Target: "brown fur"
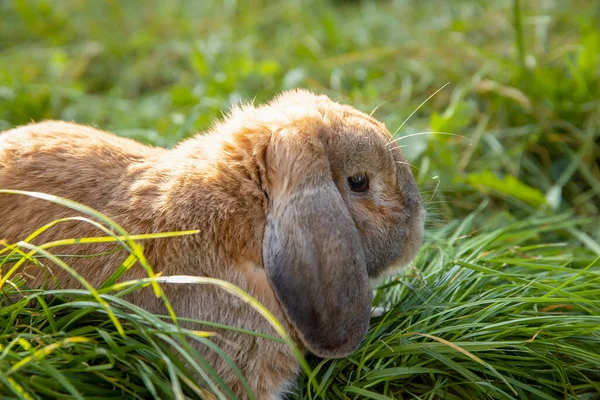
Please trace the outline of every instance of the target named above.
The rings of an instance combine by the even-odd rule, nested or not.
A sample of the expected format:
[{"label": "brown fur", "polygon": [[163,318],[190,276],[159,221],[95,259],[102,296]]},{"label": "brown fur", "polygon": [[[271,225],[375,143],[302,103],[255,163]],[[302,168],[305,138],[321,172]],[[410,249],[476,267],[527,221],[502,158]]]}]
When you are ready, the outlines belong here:
[{"label": "brown fur", "polygon": [[[424,211],[412,174],[386,128],[376,120],[356,110],[305,91],[291,91],[262,107],[247,106],[236,109],[206,135],[195,136],[171,150],[150,147],[88,127],[64,122],[45,122],[17,128],[0,134],[0,188],[42,192],[65,197],[90,206],[113,218],[131,234],[196,229],[201,229],[197,235],[145,242],[147,258],[155,270],[166,275],[193,275],[220,278],[236,284],[266,305],[300,344],[320,356],[343,357],[356,349],[368,328],[371,295],[368,278],[380,276],[390,265],[410,262],[422,240]],[[222,346],[246,376],[258,399],[277,399],[298,373],[298,365],[292,353],[284,344],[222,330]],[[213,286],[165,285],[164,289],[178,315],[218,322],[276,335],[268,323],[249,306]],[[30,197],[0,194],[0,237],[12,242],[20,240],[40,226],[61,217],[75,215],[72,210]],[[104,281],[124,259],[123,251],[96,258],[74,258],[65,260],[95,286]],[[95,236],[103,234],[86,222],[59,223],[34,242],[38,243],[57,238]],[[245,397],[238,381],[223,361],[207,349],[200,349],[240,397]],[[346,179],[355,174],[366,174],[370,177],[369,190],[363,194],[350,191]],[[154,312],[165,312],[161,303],[148,291],[143,291],[133,300]],[[61,254],[105,251],[111,245],[61,247]],[[77,286],[62,269],[50,266],[63,286]],[[141,267],[130,270],[128,278],[144,277]]]}]

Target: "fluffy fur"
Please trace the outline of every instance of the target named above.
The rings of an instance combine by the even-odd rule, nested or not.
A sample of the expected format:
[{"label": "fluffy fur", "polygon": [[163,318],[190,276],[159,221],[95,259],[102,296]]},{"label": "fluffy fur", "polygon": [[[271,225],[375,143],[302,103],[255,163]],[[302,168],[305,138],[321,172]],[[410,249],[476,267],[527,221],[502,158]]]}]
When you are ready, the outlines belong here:
[{"label": "fluffy fur", "polygon": [[[422,241],[424,213],[420,196],[409,167],[383,124],[355,109],[305,91],[287,92],[265,106],[236,108],[207,134],[194,136],[171,150],[151,147],[82,125],[50,121],[17,128],[0,134],[0,188],[42,192],[69,198],[94,208],[111,217],[132,234],[193,229],[201,229],[197,235],[145,242],[147,258],[155,270],[167,275],[198,275],[224,279],[241,287],[266,305],[280,320],[302,348],[324,357],[343,357],[356,350],[368,327],[371,299],[369,279],[380,276],[391,264],[406,264],[412,259]],[[220,331],[220,344],[242,371],[259,399],[277,399],[298,373],[298,365],[291,351],[283,344],[229,331]],[[164,289],[178,315],[218,322],[276,335],[268,323],[244,303],[214,287],[186,285],[165,285]],[[24,196],[0,195],[0,237],[13,243],[52,220],[73,215],[73,210]],[[103,282],[124,259],[123,251],[94,258],[74,258],[65,260],[95,286]],[[102,233],[83,221],[58,224],[35,241],[39,243],[58,238],[96,236]],[[207,349],[200,349],[241,399],[244,395],[240,383],[224,362]],[[148,291],[141,291],[133,300],[153,312],[164,312],[163,305]],[[346,178],[359,174],[369,177],[369,190],[358,194],[350,190]],[[100,252],[113,248],[105,244],[60,249],[65,254]],[[48,265],[63,286],[79,286],[64,271]],[[126,279],[145,276],[141,268],[133,268]],[[39,283],[43,277],[40,269],[29,270]]]}]

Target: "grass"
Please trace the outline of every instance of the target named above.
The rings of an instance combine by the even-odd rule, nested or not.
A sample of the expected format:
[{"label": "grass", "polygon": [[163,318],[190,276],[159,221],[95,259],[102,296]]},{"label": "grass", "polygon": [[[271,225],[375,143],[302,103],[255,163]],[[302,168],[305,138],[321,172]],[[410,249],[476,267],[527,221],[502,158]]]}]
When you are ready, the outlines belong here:
[{"label": "grass", "polygon": [[582,222],[564,216],[534,219],[503,226],[472,237],[460,238],[469,235],[472,225],[456,223],[431,241],[429,246],[435,248],[434,256],[426,261],[420,258],[416,265],[427,265],[424,269],[392,280],[382,288],[380,301],[391,308],[381,318],[374,320],[366,342],[355,355],[341,361],[323,360],[314,367],[328,398],[352,398],[353,393],[360,398],[445,398],[449,399],[510,398],[595,398],[598,393],[600,344],[598,334],[600,323],[598,257],[590,254],[574,255],[569,244],[558,240],[539,244],[539,235],[558,236]]},{"label": "grass", "polygon": [[[49,118],[92,124],[147,143],[168,146],[206,127],[235,101],[264,101],[285,88],[301,86],[325,93],[373,114],[395,131],[411,163],[428,208],[427,241],[414,263],[378,287],[375,303],[385,309],[383,316],[373,319],[371,329],[359,351],[343,360],[323,360],[312,357],[291,399],[473,399],[478,398],[591,399],[600,397],[600,225],[600,96],[600,4],[583,0],[566,2],[518,1],[328,1],[237,2],[147,1],[145,8],[133,2],[17,0],[0,3],[0,129]],[[211,333],[180,329],[172,316],[153,316],[123,300],[119,290],[133,290],[154,281],[159,292],[161,277],[119,286],[114,279],[99,288],[82,291],[28,288],[24,271],[9,266],[26,258],[42,264],[58,247],[31,246],[24,231],[20,246],[5,243],[0,253],[3,286],[0,301],[0,393],[3,398],[201,398],[209,392],[221,399],[231,395],[203,359],[190,348],[186,339],[212,346]],[[152,237],[132,239],[118,229],[118,238],[131,254],[116,274],[144,261],[141,244]],[[89,218],[110,231],[111,222],[89,210]],[[205,378],[202,388],[191,376],[192,370]],[[177,357],[177,348],[190,357]]]}]

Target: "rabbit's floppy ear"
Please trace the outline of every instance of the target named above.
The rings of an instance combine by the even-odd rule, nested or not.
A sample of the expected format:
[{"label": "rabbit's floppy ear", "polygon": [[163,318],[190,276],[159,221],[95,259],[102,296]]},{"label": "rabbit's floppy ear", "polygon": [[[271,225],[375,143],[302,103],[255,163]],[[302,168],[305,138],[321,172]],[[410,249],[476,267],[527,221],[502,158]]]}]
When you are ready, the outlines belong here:
[{"label": "rabbit's floppy ear", "polygon": [[296,140],[281,140],[267,147],[266,162],[270,205],[263,240],[263,259],[266,272],[275,293],[286,315],[296,328],[302,341],[311,352],[322,357],[341,357],[349,354],[357,348],[368,329],[372,296],[359,233],[334,182],[323,146],[318,140],[300,143]]}]

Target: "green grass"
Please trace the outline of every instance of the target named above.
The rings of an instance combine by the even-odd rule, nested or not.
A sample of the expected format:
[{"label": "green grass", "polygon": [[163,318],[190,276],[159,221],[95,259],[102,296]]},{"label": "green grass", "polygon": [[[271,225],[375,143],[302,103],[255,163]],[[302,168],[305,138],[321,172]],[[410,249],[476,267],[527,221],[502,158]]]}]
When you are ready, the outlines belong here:
[{"label": "green grass", "polygon": [[[0,129],[49,118],[92,124],[147,143],[168,146],[207,127],[236,101],[265,101],[283,89],[301,86],[330,95],[382,119],[394,133],[411,163],[428,208],[427,241],[415,262],[379,287],[375,302],[387,311],[376,319],[360,350],[344,360],[310,359],[292,399],[400,399],[553,398],[591,399],[600,397],[600,214],[600,5],[592,1],[331,1],[176,1],[118,2],[15,0],[0,3]],[[0,395],[4,398],[200,398],[206,389],[225,399],[230,396],[217,377],[185,340],[198,340],[212,347],[210,332],[181,331],[172,317],[151,315],[123,300],[116,279],[86,291],[29,289],[21,269],[7,273],[24,256],[41,263],[59,249],[19,245],[4,244],[0,254],[3,286],[0,301]],[[116,273],[144,261],[140,245],[151,237],[129,240],[126,232],[115,231],[131,255]],[[154,281],[159,292],[160,277],[132,284],[127,291]],[[91,212],[89,216],[110,229],[112,223]],[[191,376],[195,372],[209,382],[201,388]],[[177,358],[177,347],[191,357]]]},{"label": "green grass", "polygon": [[[354,356],[340,361],[322,360],[315,369],[328,398],[342,398],[356,394],[361,398],[446,398],[450,399],[509,398],[584,398],[597,396],[600,389],[600,343],[598,333],[600,318],[599,258],[590,254],[575,254],[570,244],[560,240],[562,233],[582,223],[564,215],[507,224],[470,238],[471,223],[454,224],[430,239],[430,259],[421,257],[416,264],[425,266],[422,270],[407,271],[407,276],[400,276],[380,289],[382,303],[390,307],[390,311],[374,321],[366,342]],[[551,235],[554,239],[540,245],[539,235]]]}]

